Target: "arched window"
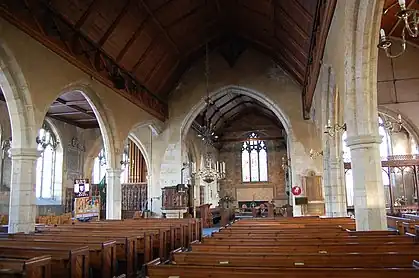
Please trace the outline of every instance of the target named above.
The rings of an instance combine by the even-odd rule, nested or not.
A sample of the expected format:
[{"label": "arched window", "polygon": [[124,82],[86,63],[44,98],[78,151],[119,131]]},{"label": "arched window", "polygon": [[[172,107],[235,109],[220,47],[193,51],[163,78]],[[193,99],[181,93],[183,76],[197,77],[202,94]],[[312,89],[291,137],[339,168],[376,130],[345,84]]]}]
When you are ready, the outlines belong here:
[{"label": "arched window", "polygon": [[39,131],[37,138],[37,147],[41,154],[36,163],[36,197],[40,199],[53,199],[60,196],[56,196],[55,191],[60,192],[62,191],[55,186],[60,184],[61,182],[59,177],[62,170],[62,158],[57,157],[57,148],[59,144],[56,136],[48,122],[44,122],[43,127]]},{"label": "arched window", "polygon": [[92,178],[93,184],[99,184],[105,176],[106,172],[107,166],[106,158],[104,149],[101,149],[101,150],[98,155],[95,159],[94,161],[93,172],[93,176]]},{"label": "arched window", "polygon": [[259,136],[255,133],[251,133],[247,140],[243,143],[241,151],[242,155],[242,182],[264,182],[268,181],[267,156],[267,148],[265,142],[261,140],[258,140]]}]

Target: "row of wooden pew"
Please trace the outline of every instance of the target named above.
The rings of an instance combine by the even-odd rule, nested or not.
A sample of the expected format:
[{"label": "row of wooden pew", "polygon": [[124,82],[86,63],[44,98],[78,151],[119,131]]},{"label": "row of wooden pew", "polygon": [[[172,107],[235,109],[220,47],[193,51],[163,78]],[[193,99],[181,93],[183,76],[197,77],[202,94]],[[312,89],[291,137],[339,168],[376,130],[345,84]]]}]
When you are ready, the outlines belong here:
[{"label": "row of wooden pew", "polygon": [[185,278],[216,277],[243,278],[260,276],[265,278],[282,277],[300,278],[315,277],[351,277],[384,278],[399,275],[404,278],[419,277],[419,270],[414,267],[418,265],[419,253],[419,246],[414,235],[398,235],[397,231],[382,231],[360,232],[353,231],[355,227],[354,220],[347,218],[300,218],[266,219],[239,220],[207,238],[203,238],[202,242],[192,244],[190,251],[178,250],[172,253],[170,263],[165,263],[158,259],[148,263],[146,269],[148,277],[153,278],[181,277]]},{"label": "row of wooden pew", "polygon": [[37,232],[32,234],[1,234],[0,239],[0,277],[48,278],[52,277],[89,278],[136,277],[141,273],[143,264],[156,259],[163,261],[168,260],[171,251],[177,248],[189,248],[192,241],[199,241],[201,237],[201,221],[194,219],[140,219],[138,220],[118,220],[82,223],[82,222],[65,225],[43,226],[37,228]]}]

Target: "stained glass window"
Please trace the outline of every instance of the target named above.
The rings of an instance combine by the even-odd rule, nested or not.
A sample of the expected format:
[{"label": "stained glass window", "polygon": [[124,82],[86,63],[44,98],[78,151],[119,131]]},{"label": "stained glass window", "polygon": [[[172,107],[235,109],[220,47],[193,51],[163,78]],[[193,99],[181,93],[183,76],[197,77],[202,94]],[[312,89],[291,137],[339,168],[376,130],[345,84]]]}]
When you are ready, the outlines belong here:
[{"label": "stained glass window", "polygon": [[262,140],[258,140],[259,136],[255,133],[251,133],[248,138],[248,140],[244,142],[241,149],[242,157],[242,182],[264,182],[268,181],[267,153],[266,143]]}]

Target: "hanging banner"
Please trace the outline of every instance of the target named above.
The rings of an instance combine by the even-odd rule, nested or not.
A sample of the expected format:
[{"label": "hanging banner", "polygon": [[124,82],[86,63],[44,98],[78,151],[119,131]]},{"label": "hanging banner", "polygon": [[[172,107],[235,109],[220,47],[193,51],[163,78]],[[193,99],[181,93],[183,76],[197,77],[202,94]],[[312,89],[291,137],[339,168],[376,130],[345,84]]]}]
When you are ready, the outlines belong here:
[{"label": "hanging banner", "polygon": [[84,197],[76,198],[74,202],[75,202],[74,207],[75,214],[75,218],[99,217],[100,213],[100,196],[93,196],[91,197]]}]

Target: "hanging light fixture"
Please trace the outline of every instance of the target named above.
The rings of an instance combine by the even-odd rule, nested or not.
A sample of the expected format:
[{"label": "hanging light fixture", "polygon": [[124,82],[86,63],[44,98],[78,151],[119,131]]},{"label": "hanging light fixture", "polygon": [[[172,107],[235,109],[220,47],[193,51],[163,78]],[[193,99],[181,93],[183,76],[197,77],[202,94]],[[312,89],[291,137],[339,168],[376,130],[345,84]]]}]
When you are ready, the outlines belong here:
[{"label": "hanging light fixture", "polygon": [[38,150],[42,152],[49,146],[50,146],[55,149],[59,143],[56,139],[54,134],[51,130],[49,126],[45,121],[41,129],[39,130],[38,135],[36,138],[36,142],[38,145]]},{"label": "hanging light fixture", "polygon": [[[413,38],[417,38],[419,34],[419,20],[418,16],[419,14],[419,10],[409,9],[406,5],[406,0],[398,0],[398,3],[393,4],[384,11],[384,16],[387,12],[398,4],[400,9],[396,14],[400,21],[404,22],[404,25],[401,36],[401,44],[402,50],[397,54],[392,55],[391,48],[393,43],[386,34],[384,29],[380,29],[380,34],[379,43],[377,47],[385,51],[387,57],[392,58],[396,58],[402,55],[406,50],[406,31],[409,36]],[[415,1],[410,2],[414,3]]]},{"label": "hanging light fixture", "polygon": [[213,157],[212,153],[208,150],[208,146],[213,144],[214,140],[218,139],[218,135],[216,135],[212,127],[210,119],[208,117],[208,112],[211,105],[213,104],[210,98],[209,91],[209,55],[208,42],[206,45],[205,69],[206,87],[206,107],[204,113],[204,126],[198,128],[198,137],[200,137],[204,143],[206,150],[206,154],[204,158],[204,163],[203,167],[195,174],[200,177],[201,177],[203,181],[207,183],[211,183],[219,179],[225,179],[225,163],[216,161]]}]

